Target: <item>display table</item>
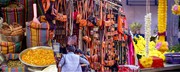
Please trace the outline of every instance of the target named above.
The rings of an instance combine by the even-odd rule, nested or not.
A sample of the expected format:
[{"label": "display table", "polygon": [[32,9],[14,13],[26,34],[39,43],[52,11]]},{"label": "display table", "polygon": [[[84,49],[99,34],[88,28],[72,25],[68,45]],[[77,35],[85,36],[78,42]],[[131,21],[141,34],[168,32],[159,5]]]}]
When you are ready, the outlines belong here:
[{"label": "display table", "polygon": [[165,71],[170,70],[168,71],[173,70],[180,69],[180,64],[165,64],[164,66],[166,67],[160,68],[151,68],[145,69],[141,69],[141,72],[152,72]]}]

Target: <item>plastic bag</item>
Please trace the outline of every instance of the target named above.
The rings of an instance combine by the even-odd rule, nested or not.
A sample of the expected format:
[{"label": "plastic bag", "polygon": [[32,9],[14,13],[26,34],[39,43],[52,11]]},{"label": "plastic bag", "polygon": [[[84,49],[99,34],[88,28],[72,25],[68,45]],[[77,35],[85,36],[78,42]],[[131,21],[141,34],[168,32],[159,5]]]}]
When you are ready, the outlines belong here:
[{"label": "plastic bag", "polygon": [[70,37],[69,35],[67,44],[70,45],[75,45],[77,42],[77,36],[75,35],[71,36]]}]

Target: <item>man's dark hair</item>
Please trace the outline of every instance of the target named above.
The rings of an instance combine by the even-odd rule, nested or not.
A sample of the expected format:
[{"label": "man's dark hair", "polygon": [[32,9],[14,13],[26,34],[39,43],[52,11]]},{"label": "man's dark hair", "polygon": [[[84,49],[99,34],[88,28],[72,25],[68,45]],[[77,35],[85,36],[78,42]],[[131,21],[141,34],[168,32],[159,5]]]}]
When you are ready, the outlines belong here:
[{"label": "man's dark hair", "polygon": [[67,50],[70,52],[74,52],[75,51],[75,47],[73,46],[67,46]]},{"label": "man's dark hair", "polygon": [[79,49],[78,49],[74,52],[77,53],[83,54],[83,51]]}]

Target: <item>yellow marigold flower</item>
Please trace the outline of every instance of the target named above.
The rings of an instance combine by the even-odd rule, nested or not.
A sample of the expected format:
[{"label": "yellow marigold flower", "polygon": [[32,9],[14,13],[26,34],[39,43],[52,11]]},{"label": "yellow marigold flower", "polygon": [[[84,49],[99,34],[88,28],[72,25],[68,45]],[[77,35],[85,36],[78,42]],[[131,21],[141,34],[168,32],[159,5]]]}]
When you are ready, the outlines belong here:
[{"label": "yellow marigold flower", "polygon": [[141,57],[140,62],[141,65],[145,68],[150,68],[152,65],[153,61],[152,57]]},{"label": "yellow marigold flower", "polygon": [[162,61],[165,61],[165,56],[166,55],[162,54],[158,57],[164,60]]}]

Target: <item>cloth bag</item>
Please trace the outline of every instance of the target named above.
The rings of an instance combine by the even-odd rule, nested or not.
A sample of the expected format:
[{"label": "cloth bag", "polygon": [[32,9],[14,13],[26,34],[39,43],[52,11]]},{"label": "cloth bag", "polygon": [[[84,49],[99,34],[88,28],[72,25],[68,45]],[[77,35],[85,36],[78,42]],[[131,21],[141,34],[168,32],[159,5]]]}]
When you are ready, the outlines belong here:
[{"label": "cloth bag", "polygon": [[6,23],[11,24],[14,22],[16,22],[22,26],[25,26],[24,10],[24,6],[22,4],[18,3],[12,3],[10,4],[6,7],[2,7],[2,11],[4,22],[8,22]]},{"label": "cloth bag", "polygon": [[3,54],[13,53],[17,53],[20,52],[21,48],[21,42],[16,43],[10,42],[0,42],[0,48]]},{"label": "cloth bag", "polygon": [[16,0],[14,1],[24,5],[25,19],[26,23],[28,20],[28,22],[32,20],[33,18],[33,14],[32,16],[33,12],[33,3],[36,3],[37,5],[38,13],[37,11],[38,16],[37,14],[38,17],[42,15],[43,15],[43,11],[41,7],[40,2],[42,0]]},{"label": "cloth bag", "polygon": [[27,33],[26,34],[27,38],[26,36],[27,42],[27,47],[42,46],[48,46],[48,43],[50,39],[50,35],[49,24],[48,22],[41,22],[40,24],[34,23],[32,23],[32,20],[31,22],[27,22],[26,25],[26,31]]},{"label": "cloth bag", "polygon": [[71,35],[73,36],[69,36],[68,39],[67,44],[70,45],[76,45],[77,43],[77,36],[75,35]]},{"label": "cloth bag", "polygon": [[[16,67],[12,68],[7,66],[8,65],[2,65],[1,70],[2,68],[2,72],[26,72],[27,70],[28,69],[24,66],[20,67]],[[6,54],[6,60],[15,60],[19,58],[19,54]]]}]

